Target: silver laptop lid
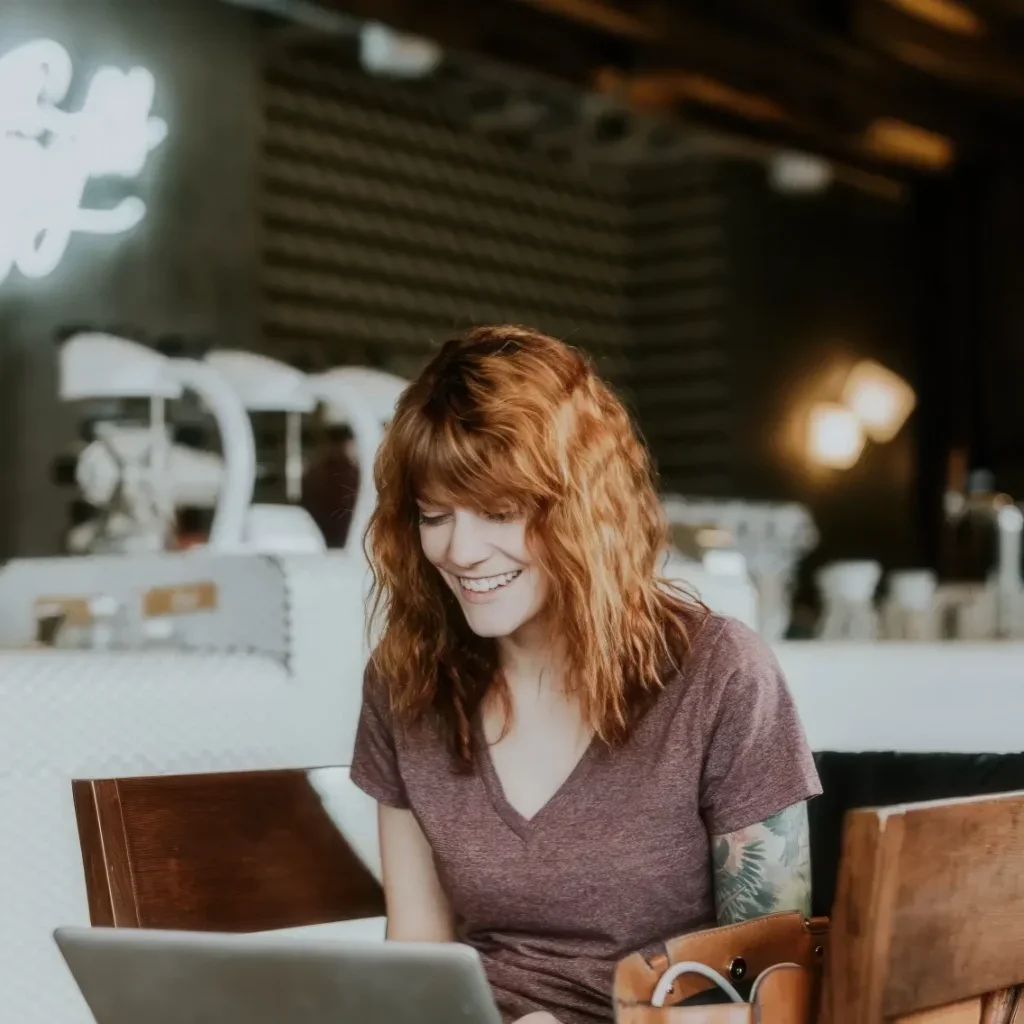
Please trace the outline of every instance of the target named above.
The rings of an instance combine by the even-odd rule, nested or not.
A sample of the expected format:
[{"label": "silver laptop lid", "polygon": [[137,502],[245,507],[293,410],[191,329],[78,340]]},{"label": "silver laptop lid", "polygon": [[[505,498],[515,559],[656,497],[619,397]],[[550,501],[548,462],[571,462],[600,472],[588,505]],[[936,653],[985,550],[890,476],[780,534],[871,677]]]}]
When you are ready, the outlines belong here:
[{"label": "silver laptop lid", "polygon": [[98,1024],[294,1024],[498,1024],[502,1023],[479,958],[472,948],[459,944],[377,942],[365,943],[294,936],[279,939],[257,936],[99,928],[62,928],[53,935]]}]

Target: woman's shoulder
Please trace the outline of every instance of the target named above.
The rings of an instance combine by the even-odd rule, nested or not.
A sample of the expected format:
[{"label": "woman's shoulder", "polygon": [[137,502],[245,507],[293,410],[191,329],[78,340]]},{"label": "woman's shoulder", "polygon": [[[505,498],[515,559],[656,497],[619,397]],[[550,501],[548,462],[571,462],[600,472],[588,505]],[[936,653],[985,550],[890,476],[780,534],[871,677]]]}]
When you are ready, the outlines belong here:
[{"label": "woman's shoulder", "polygon": [[709,611],[694,625],[689,634],[689,649],[667,684],[677,684],[691,691],[698,690],[705,696],[717,693],[739,680],[759,680],[767,678],[781,678],[781,671],[772,650],[756,631],[739,620]]},{"label": "woman's shoulder", "polygon": [[700,628],[692,637],[692,655],[739,661],[773,657],[770,647],[754,629],[737,619],[710,611],[704,618]]},{"label": "woman's shoulder", "polygon": [[771,649],[754,629],[737,619],[705,609],[703,614],[693,616],[688,625],[688,649],[684,661],[688,663],[697,663],[714,660],[720,664],[773,657]]},{"label": "woman's shoulder", "polygon": [[419,711],[410,711],[408,705],[402,701],[401,694],[395,690],[384,669],[379,664],[373,652],[364,669],[362,689],[362,717],[372,723],[377,729],[387,733],[390,742],[405,742],[415,747],[434,747],[443,742],[440,726],[433,708],[429,706]]}]

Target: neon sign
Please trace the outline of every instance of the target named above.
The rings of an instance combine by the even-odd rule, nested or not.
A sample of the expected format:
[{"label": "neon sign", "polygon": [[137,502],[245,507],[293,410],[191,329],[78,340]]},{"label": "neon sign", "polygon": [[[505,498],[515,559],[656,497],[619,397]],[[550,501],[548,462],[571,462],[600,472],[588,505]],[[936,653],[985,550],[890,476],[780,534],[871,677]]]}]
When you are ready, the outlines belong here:
[{"label": "neon sign", "polygon": [[135,178],[142,170],[150,153],[167,137],[167,122],[150,115],[155,89],[153,75],[139,66],[126,71],[111,67],[100,67],[89,82],[81,109],[69,112],[59,108],[71,86],[73,70],[70,54],[56,42],[37,39],[0,56],[0,285],[15,268],[26,278],[41,278],[53,272],[60,263],[75,232],[110,235],[128,232],[143,219],[147,207],[134,195],[104,209],[84,205],[85,190],[92,179],[107,177]]}]

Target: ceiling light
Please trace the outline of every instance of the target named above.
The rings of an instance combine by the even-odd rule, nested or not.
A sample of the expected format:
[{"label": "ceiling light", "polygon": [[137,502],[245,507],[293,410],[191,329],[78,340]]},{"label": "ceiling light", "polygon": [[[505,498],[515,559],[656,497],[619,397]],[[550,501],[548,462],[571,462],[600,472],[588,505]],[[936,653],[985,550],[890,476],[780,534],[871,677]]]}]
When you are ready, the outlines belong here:
[{"label": "ceiling light", "polygon": [[807,444],[809,458],[820,466],[835,469],[848,469],[857,462],[865,445],[864,432],[856,415],[841,404],[820,402],[814,405],[809,414]]},{"label": "ceiling light", "polygon": [[796,152],[782,152],[772,156],[769,162],[769,180],[773,188],[782,193],[814,193],[824,191],[832,181],[833,173],[831,164],[822,158],[808,154]]},{"label": "ceiling light", "polygon": [[896,374],[874,361],[866,360],[856,365],[848,378],[843,391],[843,400],[846,406],[857,418],[870,438],[875,442],[884,443],[894,438],[906,421],[916,404],[916,396],[909,384]]},{"label": "ceiling light", "polygon": [[423,38],[396,33],[385,25],[374,23],[367,23],[360,32],[360,59],[365,70],[377,75],[406,79],[416,79],[425,77],[433,72],[441,62],[442,52],[436,44]]},{"label": "ceiling light", "polygon": [[986,28],[985,23],[969,8],[955,0],[889,0],[890,4],[910,15],[946,31],[969,36],[980,36],[985,34]]},{"label": "ceiling light", "polygon": [[865,147],[880,157],[932,170],[942,170],[953,162],[955,155],[953,143],[947,138],[917,126],[892,119],[878,119],[870,125],[865,134]]}]

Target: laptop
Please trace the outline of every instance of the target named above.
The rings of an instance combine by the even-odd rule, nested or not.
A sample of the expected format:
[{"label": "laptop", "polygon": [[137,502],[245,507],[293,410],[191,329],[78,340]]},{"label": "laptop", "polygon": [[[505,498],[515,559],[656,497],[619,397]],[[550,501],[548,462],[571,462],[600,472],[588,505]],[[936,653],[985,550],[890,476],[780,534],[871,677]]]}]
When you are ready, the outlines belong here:
[{"label": "laptop", "polygon": [[378,942],[368,943],[294,936],[290,938],[110,928],[59,928],[53,937],[98,1024],[304,1024],[502,1024],[477,951],[462,944]]}]

